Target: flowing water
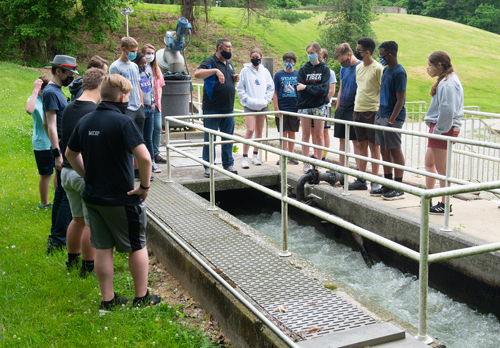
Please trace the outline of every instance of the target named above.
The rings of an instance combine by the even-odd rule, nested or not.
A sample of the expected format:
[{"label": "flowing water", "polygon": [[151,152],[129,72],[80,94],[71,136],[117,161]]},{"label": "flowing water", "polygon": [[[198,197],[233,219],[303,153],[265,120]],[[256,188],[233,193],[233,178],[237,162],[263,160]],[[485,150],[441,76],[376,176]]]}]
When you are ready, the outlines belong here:
[{"label": "flowing water", "polygon": [[[380,305],[418,328],[418,298],[419,290],[417,277],[410,274],[405,274],[396,269],[386,266],[382,263],[375,264],[372,268],[368,268],[362,259],[360,253],[334,241],[326,237],[312,226],[299,225],[294,220],[289,220],[289,230],[288,237],[290,250],[313,263],[337,279],[342,281]],[[442,293],[430,288],[428,298],[428,331],[429,335],[438,339],[449,348],[500,348],[500,322],[494,314],[483,314],[470,308],[465,304],[456,301]],[[279,212],[270,214],[234,215],[239,219],[267,236],[277,243],[281,243],[281,216]]]}]

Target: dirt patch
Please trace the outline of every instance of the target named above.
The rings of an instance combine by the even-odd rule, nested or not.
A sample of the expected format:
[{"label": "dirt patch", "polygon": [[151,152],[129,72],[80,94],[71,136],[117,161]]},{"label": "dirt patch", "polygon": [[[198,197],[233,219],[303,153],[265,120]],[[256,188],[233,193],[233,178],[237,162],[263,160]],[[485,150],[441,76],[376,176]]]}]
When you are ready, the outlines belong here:
[{"label": "dirt patch", "polygon": [[188,327],[196,327],[200,328],[204,335],[212,341],[218,343],[221,347],[228,348],[234,347],[222,331],[218,323],[211,314],[207,313],[189,294],[186,290],[184,290],[177,280],[166,271],[164,267],[149,250],[149,261],[150,287],[153,293],[161,296],[163,302],[167,302],[170,306],[179,308],[181,322]]}]

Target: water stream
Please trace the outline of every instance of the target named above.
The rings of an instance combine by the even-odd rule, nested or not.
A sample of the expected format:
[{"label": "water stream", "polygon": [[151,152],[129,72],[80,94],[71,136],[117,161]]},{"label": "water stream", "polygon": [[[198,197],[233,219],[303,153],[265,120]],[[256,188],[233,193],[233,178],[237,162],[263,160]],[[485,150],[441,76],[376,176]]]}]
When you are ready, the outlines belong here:
[{"label": "water stream", "polygon": [[[289,219],[289,250],[310,261],[337,279],[342,281],[380,305],[418,328],[418,281],[416,277],[410,274],[405,274],[396,269],[387,266],[382,263],[375,264],[372,268],[368,268],[362,259],[359,252],[353,250],[326,237],[312,226],[303,226]],[[442,342],[449,348],[500,348],[500,322],[494,314],[484,314],[472,309],[465,304],[456,301],[446,295],[431,288],[428,297],[428,333]],[[271,214],[264,213],[251,215],[241,214],[234,214],[237,218],[256,229],[276,242],[281,244],[281,216],[278,211]]]}]

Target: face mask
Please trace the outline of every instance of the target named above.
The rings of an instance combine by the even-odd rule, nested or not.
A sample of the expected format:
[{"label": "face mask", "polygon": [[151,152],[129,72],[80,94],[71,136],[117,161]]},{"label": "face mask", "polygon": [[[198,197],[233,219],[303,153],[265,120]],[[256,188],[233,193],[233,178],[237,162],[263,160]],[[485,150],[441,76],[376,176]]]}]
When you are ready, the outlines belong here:
[{"label": "face mask", "polygon": [[62,86],[66,87],[70,85],[73,82],[74,78],[73,76],[68,76],[63,80],[61,80],[62,84]]},{"label": "face mask", "polygon": [[287,70],[291,70],[294,67],[295,63],[291,62],[284,62],[284,65]]},{"label": "face mask", "polygon": [[261,61],[261,59],[256,58],[252,58],[251,61],[252,65],[256,67],[259,65],[260,65]]},{"label": "face mask", "polygon": [[223,49],[222,48],[221,54],[224,59],[229,60],[232,56],[232,52],[228,52]]},{"label": "face mask", "polygon": [[314,54],[308,54],[308,58],[310,62],[313,62],[318,58],[318,54],[316,53]]},{"label": "face mask", "polygon": [[361,52],[357,50],[355,52],[355,57],[359,60],[363,60],[363,57],[361,56]]},{"label": "face mask", "polygon": [[155,55],[153,54],[149,55],[145,55],[146,61],[149,63],[153,62],[155,57]]},{"label": "face mask", "polygon": [[146,68],[146,65],[141,65],[143,66],[138,66],[139,68],[139,72],[141,73],[145,72]]},{"label": "face mask", "polygon": [[133,60],[136,58],[137,54],[136,52],[129,52],[127,56],[128,59],[132,61]]},{"label": "face mask", "polygon": [[388,61],[385,60],[384,57],[379,57],[379,60],[382,65],[385,66],[388,64]]},{"label": "face mask", "polygon": [[428,73],[430,77],[435,77],[436,75],[436,68],[434,67],[428,67],[427,69],[427,73]]},{"label": "face mask", "polygon": [[347,59],[343,62],[341,63],[342,67],[347,68],[349,68],[351,64],[351,59],[349,58]]}]

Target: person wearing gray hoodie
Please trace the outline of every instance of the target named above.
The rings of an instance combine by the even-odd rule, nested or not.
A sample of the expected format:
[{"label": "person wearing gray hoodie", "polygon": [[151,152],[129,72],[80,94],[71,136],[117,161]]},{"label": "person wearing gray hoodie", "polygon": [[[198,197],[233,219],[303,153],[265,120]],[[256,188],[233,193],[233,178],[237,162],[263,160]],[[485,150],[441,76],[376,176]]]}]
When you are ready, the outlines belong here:
[{"label": "person wearing gray hoodie", "polygon": [[[436,51],[428,57],[428,65],[427,72],[432,77],[439,77],[431,89],[432,100],[424,120],[429,127],[429,133],[439,135],[457,137],[460,131],[461,121],[464,114],[464,95],[461,83],[454,71],[449,54],[444,51]],[[425,162],[426,170],[433,173],[446,174],[447,142],[442,140],[428,139],[428,147],[425,158]],[[437,205],[433,206],[431,200],[430,214],[444,214],[445,210],[445,196]],[[435,186],[436,179],[428,177],[426,179],[426,189],[433,189]],[[445,181],[440,180],[440,187],[445,187]],[[450,215],[453,215],[452,210],[450,204]]]},{"label": "person wearing gray hoodie", "polygon": [[[250,55],[251,63],[246,63],[240,74],[240,80],[237,86],[237,93],[244,108],[244,113],[253,112],[258,112],[269,111],[268,104],[272,101],[274,93],[274,83],[270,73],[262,64],[262,53],[260,49],[254,48]],[[263,127],[266,115],[257,115],[253,116],[245,116],[246,132],[245,139],[252,139],[254,132],[256,138],[262,138]],[[249,169],[248,159],[249,145],[244,144],[243,149],[242,168]],[[258,157],[258,148],[254,148],[252,162],[255,165],[261,165],[262,163]]]}]

